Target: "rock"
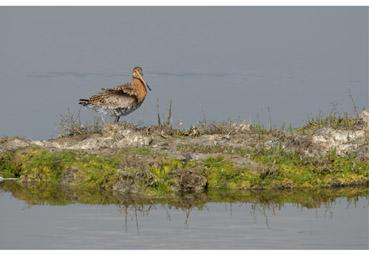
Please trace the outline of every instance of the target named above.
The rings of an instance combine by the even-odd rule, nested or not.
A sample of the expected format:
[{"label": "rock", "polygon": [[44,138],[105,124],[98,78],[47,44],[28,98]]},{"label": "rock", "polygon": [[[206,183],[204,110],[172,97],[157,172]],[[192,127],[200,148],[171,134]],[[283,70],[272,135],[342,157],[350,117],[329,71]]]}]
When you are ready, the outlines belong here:
[{"label": "rock", "polygon": [[184,154],[176,155],[176,159],[182,161],[184,163],[186,163],[193,159],[193,155],[192,157],[191,153],[186,153]]},{"label": "rock", "polygon": [[282,143],[276,139],[271,139],[269,140],[268,140],[264,142],[264,146],[265,148],[270,149],[274,147],[282,146],[283,147]]},{"label": "rock", "polygon": [[178,169],[174,171],[171,175],[173,179],[172,185],[172,189],[176,192],[185,193],[196,193],[203,192],[206,188],[207,184],[207,180],[204,169],[200,167],[193,167],[195,168],[185,169]]},{"label": "rock", "polygon": [[133,125],[126,123],[121,124],[123,123],[118,124],[114,123],[112,124],[107,124],[103,126],[102,131],[102,135],[106,137],[109,136],[114,136],[125,133],[126,134],[131,132],[135,132],[135,128]]},{"label": "rock", "polygon": [[140,185],[144,184],[146,186],[150,187],[156,184],[155,179],[152,174],[149,170],[145,169],[131,171],[127,168],[128,169],[120,169],[119,172],[119,180],[114,184],[113,189],[115,192],[123,194],[138,194],[140,190]]},{"label": "rock", "polygon": [[312,145],[323,152],[326,152],[330,150],[335,149],[338,155],[342,155],[346,153],[354,151],[359,146],[365,143],[365,130],[338,130],[330,128],[323,128],[316,131],[312,136]]},{"label": "rock", "polygon": [[364,145],[358,147],[356,153],[357,151],[357,157],[362,160],[369,160],[369,145],[367,142],[366,144],[362,144]]},{"label": "rock", "polygon": [[250,131],[251,129],[252,124],[251,126],[251,124],[246,122],[243,122],[239,124],[235,123],[232,123],[232,128],[234,128],[235,132],[243,132]]},{"label": "rock", "polygon": [[31,144],[37,146],[43,147],[47,147],[48,142],[46,141],[32,141]]},{"label": "rock", "polygon": [[0,138],[0,151],[3,150],[15,150],[21,148],[27,147],[31,145],[32,141],[27,139],[16,137],[2,137],[4,138]]},{"label": "rock", "polygon": [[144,135],[134,130],[130,129],[125,129],[121,126],[112,124],[104,127],[102,134],[94,134],[88,137],[77,137],[61,138],[53,140],[45,141],[33,141],[32,144],[43,147],[60,149],[73,150],[98,150],[106,148],[109,149],[118,149],[128,147],[141,147],[150,145],[153,139],[149,136]]},{"label": "rock", "polygon": [[138,147],[146,146],[150,145],[152,141],[152,138],[138,133],[132,133],[124,136],[124,138],[117,141],[113,147],[117,148],[121,148],[127,146],[140,146]]},{"label": "rock", "polygon": [[194,145],[209,146],[213,146],[219,144],[227,143],[228,141],[228,140],[223,138],[223,135],[214,134],[212,135],[202,135],[192,139],[191,142]]},{"label": "rock", "polygon": [[196,126],[192,126],[189,132],[189,135],[192,136],[199,136],[200,135],[200,131],[199,130]]}]

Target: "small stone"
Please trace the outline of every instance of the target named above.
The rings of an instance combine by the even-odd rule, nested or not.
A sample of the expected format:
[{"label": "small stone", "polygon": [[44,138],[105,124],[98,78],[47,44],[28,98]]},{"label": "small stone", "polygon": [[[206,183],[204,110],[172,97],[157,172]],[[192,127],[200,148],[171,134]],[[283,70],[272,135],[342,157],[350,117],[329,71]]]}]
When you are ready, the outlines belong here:
[{"label": "small stone", "polygon": [[242,131],[240,132],[249,131],[251,130],[251,124],[249,123],[243,122],[239,124],[236,128],[237,131]]},{"label": "small stone", "polygon": [[191,153],[186,153],[184,154],[179,155],[175,158],[178,160],[182,161],[183,163],[187,163],[189,161],[193,159],[191,155]]},{"label": "small stone", "polygon": [[268,140],[265,142],[264,143],[265,148],[269,149],[277,146],[280,145],[280,142],[276,140],[271,139],[273,140]]}]

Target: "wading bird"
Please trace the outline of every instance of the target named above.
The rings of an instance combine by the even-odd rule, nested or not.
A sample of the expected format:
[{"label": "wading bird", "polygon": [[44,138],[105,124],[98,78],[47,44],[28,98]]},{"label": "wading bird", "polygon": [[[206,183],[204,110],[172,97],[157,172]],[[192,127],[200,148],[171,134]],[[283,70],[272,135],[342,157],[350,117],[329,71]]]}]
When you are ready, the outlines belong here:
[{"label": "wading bird", "polygon": [[147,89],[151,91],[151,89],[143,78],[142,67],[134,67],[132,73],[132,80],[130,83],[122,84],[110,89],[102,89],[102,91],[95,95],[87,99],[80,99],[78,103],[101,113],[109,115],[115,117],[115,122],[119,122],[120,117],[127,115],[135,110],[140,107],[144,100],[147,94]]}]

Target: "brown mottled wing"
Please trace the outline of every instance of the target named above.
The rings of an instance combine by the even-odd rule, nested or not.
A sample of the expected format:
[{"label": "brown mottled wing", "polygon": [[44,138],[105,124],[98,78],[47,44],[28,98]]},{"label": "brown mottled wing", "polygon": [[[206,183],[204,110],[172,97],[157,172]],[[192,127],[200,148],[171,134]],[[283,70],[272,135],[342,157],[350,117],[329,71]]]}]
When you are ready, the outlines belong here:
[{"label": "brown mottled wing", "polygon": [[110,89],[104,89],[104,92],[113,93],[118,95],[125,94],[131,96],[133,96],[137,98],[138,95],[136,90],[133,89],[130,83],[126,83],[126,84],[119,85]]},{"label": "brown mottled wing", "polygon": [[124,107],[129,107],[137,102],[137,96],[132,89],[129,84],[124,84],[115,87],[111,89],[102,89],[102,91],[98,94],[90,97],[89,100],[89,104],[92,105],[98,106],[117,107],[126,108]]}]

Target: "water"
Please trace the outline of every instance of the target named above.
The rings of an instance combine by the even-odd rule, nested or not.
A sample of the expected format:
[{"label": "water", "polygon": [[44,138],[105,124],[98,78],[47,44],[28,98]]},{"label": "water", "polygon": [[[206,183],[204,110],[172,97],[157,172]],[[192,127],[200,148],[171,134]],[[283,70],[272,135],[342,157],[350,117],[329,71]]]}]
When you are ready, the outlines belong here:
[{"label": "water", "polygon": [[[43,200],[39,198],[31,199],[35,195],[24,194],[20,191],[1,191],[0,196],[0,245],[1,249],[368,249],[368,202],[367,189],[362,189],[365,195],[330,198],[325,192],[313,198],[306,194],[283,194],[275,196],[270,200],[262,195],[255,194],[259,202],[244,201],[224,202],[210,201],[215,199],[195,200],[177,200],[170,202],[143,203],[131,201],[118,204],[107,201],[103,204],[84,204],[63,199],[56,203],[54,197]],[[13,196],[27,196],[25,201]],[[286,202],[292,197],[290,201],[298,200],[301,202]]]},{"label": "water", "polygon": [[[173,102],[173,118],[175,127],[188,126],[199,120],[246,120],[267,124],[270,119],[274,126],[302,125],[306,119],[332,111],[353,113],[351,94],[358,108],[368,107],[368,7],[225,7],[217,8],[119,7],[89,8],[85,7],[51,8],[23,8],[0,7],[0,136],[15,135],[44,140],[56,135],[58,121],[68,108],[73,112],[81,111],[81,120],[92,120],[96,113],[79,108],[78,99],[95,94],[101,87],[109,87],[129,80],[132,66],[143,65],[145,78],[153,89],[139,110],[128,116],[128,120],[140,124],[156,124],[156,99],[160,100],[161,114],[165,112],[171,98]],[[293,248],[326,249],[357,248],[368,249],[368,196],[357,196],[355,202],[347,200],[348,194],[311,197],[305,193],[302,198],[289,194],[266,199],[261,195],[250,195],[230,201],[224,194],[221,199],[202,199],[194,204],[163,201],[147,202],[137,207],[134,201],[127,203],[127,214],[122,203],[108,197],[95,197],[90,194],[73,196],[51,190],[43,192],[17,189],[5,189],[0,195],[0,248],[102,248],[226,248],[230,249]]]},{"label": "water", "polygon": [[[143,66],[145,78],[153,89],[146,99],[141,108],[124,119],[145,125],[157,123],[156,101],[159,97],[162,115],[167,109],[169,101],[173,99],[173,115],[174,125],[188,126],[203,119],[224,121],[228,120],[253,121],[268,124],[270,118],[273,125],[279,127],[283,125],[301,126],[308,118],[333,111],[354,113],[350,93],[359,109],[368,106],[368,7],[218,7],[170,7],[110,7],[100,8],[80,7],[50,8],[24,7],[20,8],[0,7],[0,121],[0,136],[17,135],[37,139],[43,139],[55,136],[60,115],[66,113],[68,108],[73,112],[79,112],[78,99],[90,96],[105,87],[110,87],[130,80],[131,69],[137,65]],[[81,109],[82,121],[91,121],[96,114],[88,110]]]}]

